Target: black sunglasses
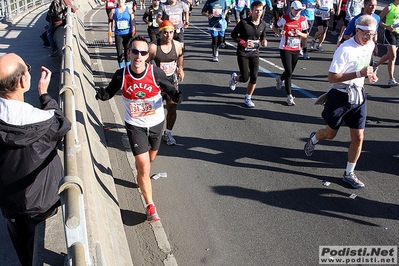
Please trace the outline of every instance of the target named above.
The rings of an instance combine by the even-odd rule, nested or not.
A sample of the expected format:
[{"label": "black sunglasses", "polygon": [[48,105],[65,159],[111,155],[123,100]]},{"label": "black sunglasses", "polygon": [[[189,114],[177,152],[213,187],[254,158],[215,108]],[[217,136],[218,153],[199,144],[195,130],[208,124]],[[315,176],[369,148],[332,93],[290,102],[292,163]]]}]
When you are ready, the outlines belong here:
[{"label": "black sunglasses", "polygon": [[140,52],[141,56],[145,56],[149,53],[148,51],[144,51],[133,48],[130,49],[131,51],[134,55],[138,55]]},{"label": "black sunglasses", "polygon": [[31,65],[30,64],[26,64],[27,70],[29,73],[31,70]]}]

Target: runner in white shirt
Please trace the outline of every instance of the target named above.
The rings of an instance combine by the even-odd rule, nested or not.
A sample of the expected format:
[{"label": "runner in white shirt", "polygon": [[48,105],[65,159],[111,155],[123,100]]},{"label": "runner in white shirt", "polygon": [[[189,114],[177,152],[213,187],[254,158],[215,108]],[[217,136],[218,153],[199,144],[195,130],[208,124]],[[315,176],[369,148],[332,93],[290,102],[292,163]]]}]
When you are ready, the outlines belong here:
[{"label": "runner in white shirt", "polygon": [[317,8],[315,10],[315,20],[317,27],[318,31],[315,34],[314,38],[311,42],[310,45],[310,49],[314,49],[314,46],[317,40],[319,43],[316,49],[320,52],[323,52],[322,44],[324,41],[326,36],[331,15],[334,14],[333,1],[334,0],[317,0],[316,3]]}]

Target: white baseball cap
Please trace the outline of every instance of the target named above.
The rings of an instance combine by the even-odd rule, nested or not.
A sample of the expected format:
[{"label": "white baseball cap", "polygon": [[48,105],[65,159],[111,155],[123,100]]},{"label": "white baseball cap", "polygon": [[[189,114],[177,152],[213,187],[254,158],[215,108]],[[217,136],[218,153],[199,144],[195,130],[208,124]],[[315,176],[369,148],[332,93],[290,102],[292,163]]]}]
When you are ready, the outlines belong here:
[{"label": "white baseball cap", "polygon": [[293,1],[291,4],[291,8],[294,8],[296,10],[303,10],[304,8],[301,2],[299,1]]}]

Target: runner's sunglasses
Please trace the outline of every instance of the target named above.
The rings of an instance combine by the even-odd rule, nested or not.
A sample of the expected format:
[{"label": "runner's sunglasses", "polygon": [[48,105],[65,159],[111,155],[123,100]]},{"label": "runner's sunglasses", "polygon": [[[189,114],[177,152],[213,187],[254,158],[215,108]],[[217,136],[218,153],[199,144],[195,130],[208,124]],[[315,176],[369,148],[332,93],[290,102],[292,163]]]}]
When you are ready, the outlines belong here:
[{"label": "runner's sunglasses", "polygon": [[148,53],[148,51],[144,51],[133,48],[130,49],[131,51],[134,55],[138,55],[140,52],[141,56],[146,56]]}]

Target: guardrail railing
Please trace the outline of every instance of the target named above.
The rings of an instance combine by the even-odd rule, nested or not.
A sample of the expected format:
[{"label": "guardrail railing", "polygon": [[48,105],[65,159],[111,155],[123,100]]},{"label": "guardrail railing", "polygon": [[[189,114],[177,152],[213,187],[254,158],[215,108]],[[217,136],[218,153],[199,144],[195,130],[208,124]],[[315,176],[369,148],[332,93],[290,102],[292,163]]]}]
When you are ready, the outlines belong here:
[{"label": "guardrail railing", "polygon": [[60,182],[59,192],[61,200],[64,226],[66,239],[68,258],[68,264],[75,266],[92,265],[89,252],[83,194],[84,190],[82,181],[78,175],[76,154],[76,150],[79,145],[79,141],[77,135],[74,92],[75,83],[74,78],[73,45],[73,20],[74,16],[69,6],[68,9],[65,30],[65,44],[63,47],[63,63],[61,71],[61,83],[64,85],[60,91],[60,97],[65,115],[72,123],[72,129],[65,135],[64,150],[64,160],[65,178]]},{"label": "guardrail railing", "polygon": [[6,23],[12,21],[15,16],[19,15],[33,7],[40,6],[46,3],[50,3],[52,1],[50,0],[0,0],[0,21],[4,23]]}]

